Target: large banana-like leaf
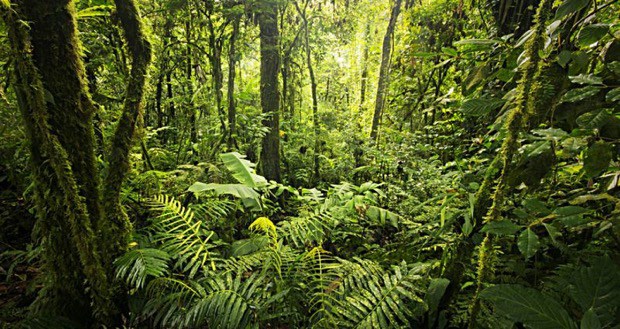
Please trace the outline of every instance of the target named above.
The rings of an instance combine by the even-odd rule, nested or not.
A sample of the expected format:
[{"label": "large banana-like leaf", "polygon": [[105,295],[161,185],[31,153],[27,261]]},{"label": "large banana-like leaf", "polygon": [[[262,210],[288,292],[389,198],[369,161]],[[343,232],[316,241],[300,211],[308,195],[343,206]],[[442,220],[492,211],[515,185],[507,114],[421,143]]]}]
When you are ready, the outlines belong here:
[{"label": "large banana-like leaf", "polygon": [[235,152],[226,153],[220,154],[220,157],[226,167],[232,174],[234,178],[242,184],[254,188],[263,187],[267,185],[267,180],[262,176],[256,174],[254,168],[255,164],[245,159],[245,156]]},{"label": "large banana-like leaf", "polygon": [[570,317],[567,311],[555,300],[550,297],[543,294],[537,290],[514,284],[501,284],[485,289],[480,296],[481,298],[489,301],[494,305],[495,311],[508,317],[515,322],[520,322],[533,329],[577,329],[575,322]]},{"label": "large banana-like leaf", "polygon": [[260,195],[252,188],[243,184],[207,184],[199,182],[195,182],[188,190],[189,191],[195,193],[206,191],[214,191],[218,195],[232,195],[236,197],[241,199],[244,203],[244,205],[250,208],[260,209]]}]

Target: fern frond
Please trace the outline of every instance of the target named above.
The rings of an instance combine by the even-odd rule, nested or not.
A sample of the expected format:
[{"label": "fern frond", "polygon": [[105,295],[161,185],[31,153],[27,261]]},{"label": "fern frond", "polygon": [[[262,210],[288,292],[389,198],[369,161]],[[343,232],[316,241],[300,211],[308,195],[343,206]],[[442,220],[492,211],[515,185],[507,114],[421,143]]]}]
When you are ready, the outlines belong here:
[{"label": "fern frond", "polygon": [[324,212],[308,213],[303,216],[291,218],[288,219],[279,223],[282,234],[287,242],[291,245],[298,248],[302,248],[305,246],[320,246],[333,225],[333,219],[330,213],[323,211]]},{"label": "fern frond", "polygon": [[337,287],[340,278],[338,270],[342,266],[329,253],[320,247],[315,247],[304,255],[304,261],[303,275],[306,277],[305,281],[308,282],[309,289],[308,290],[310,315],[310,322],[315,327],[335,327],[337,324],[337,320],[333,315],[331,310],[338,306],[336,298],[335,288]]},{"label": "fern frond", "polygon": [[209,260],[213,261],[211,251],[215,246],[211,241],[215,233],[207,229],[206,225],[203,221],[195,219],[194,212],[190,209],[182,206],[180,202],[171,197],[160,195],[151,202],[151,209],[161,214],[151,219],[152,223],[151,227],[155,232],[155,242],[161,244],[163,250],[167,252],[176,259],[175,268],[179,269],[187,274],[189,278],[193,278],[198,272],[204,270]]},{"label": "fern frond", "polygon": [[197,282],[193,281],[184,282],[184,281],[172,278],[158,278],[153,280],[147,285],[146,294],[150,298],[146,304],[143,311],[147,316],[153,320],[156,327],[176,327],[181,328],[186,327],[187,319],[187,306],[192,305],[199,299],[205,296],[204,290]]},{"label": "fern frond", "polygon": [[246,328],[252,323],[266,298],[264,286],[266,285],[265,278],[256,274],[246,277],[241,273],[236,275],[227,272],[226,274],[207,277],[198,281],[184,281],[168,278],[154,279],[147,288],[147,293],[151,298],[144,309],[152,316],[156,326],[164,327],[187,328],[203,327],[207,325],[214,328]]},{"label": "fern frond", "polygon": [[349,282],[351,285],[343,285],[345,299],[339,301],[338,314],[333,315],[341,318],[339,322],[340,326],[355,328],[391,328],[411,325],[411,320],[416,316],[416,310],[422,310],[424,306],[423,300],[418,296],[423,290],[422,278],[419,274],[419,270],[415,268],[411,269],[404,262],[399,266],[394,266],[392,273],[378,271],[376,266],[372,265],[367,270],[362,264],[373,264],[364,261]]},{"label": "fern frond", "polygon": [[132,287],[139,289],[143,287],[147,277],[149,276],[157,278],[166,274],[168,270],[168,263],[170,256],[165,251],[148,248],[130,250],[116,260],[114,264],[116,267],[116,277],[126,281]]}]

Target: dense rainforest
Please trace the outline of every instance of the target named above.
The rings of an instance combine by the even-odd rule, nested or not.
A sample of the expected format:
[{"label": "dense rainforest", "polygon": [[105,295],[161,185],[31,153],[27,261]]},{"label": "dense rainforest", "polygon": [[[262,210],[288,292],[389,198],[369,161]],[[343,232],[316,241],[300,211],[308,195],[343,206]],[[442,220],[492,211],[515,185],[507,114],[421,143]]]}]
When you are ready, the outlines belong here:
[{"label": "dense rainforest", "polygon": [[0,0],[0,328],[475,328],[592,329],[620,327],[620,0]]}]

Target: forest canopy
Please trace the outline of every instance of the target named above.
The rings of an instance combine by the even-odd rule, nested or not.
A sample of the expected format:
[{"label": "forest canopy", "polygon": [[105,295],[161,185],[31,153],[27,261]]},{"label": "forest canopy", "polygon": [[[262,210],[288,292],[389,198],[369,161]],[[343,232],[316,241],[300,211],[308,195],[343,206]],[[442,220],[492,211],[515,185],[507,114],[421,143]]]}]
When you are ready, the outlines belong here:
[{"label": "forest canopy", "polygon": [[620,322],[620,1],[609,0],[0,0],[0,328],[493,328],[574,329],[619,328]]}]

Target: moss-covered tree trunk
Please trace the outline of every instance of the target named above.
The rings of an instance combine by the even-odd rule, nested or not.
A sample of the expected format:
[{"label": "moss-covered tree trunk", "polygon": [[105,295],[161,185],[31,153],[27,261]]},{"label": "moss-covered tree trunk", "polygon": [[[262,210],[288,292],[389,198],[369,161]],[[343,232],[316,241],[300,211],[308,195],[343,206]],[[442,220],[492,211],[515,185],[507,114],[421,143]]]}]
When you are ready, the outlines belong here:
[{"label": "moss-covered tree trunk", "polygon": [[[114,313],[114,308],[110,300],[109,284],[92,228],[102,220],[98,174],[95,164],[95,141],[93,125],[94,106],[90,100],[76,27],[75,8],[70,0],[54,0],[46,1],[24,0],[14,2],[14,11],[4,11],[4,17],[9,29],[9,37],[15,56],[16,91],[29,139],[38,217],[39,237],[43,244],[43,261],[46,281],[35,307],[38,312],[66,317],[86,326],[96,321],[105,323]],[[30,21],[28,31],[20,20]]]},{"label": "moss-covered tree trunk", "polygon": [[[111,279],[113,259],[126,245],[129,224],[120,204],[120,189],[129,166],[128,155],[135,129],[141,115],[142,93],[146,71],[150,58],[150,48],[141,30],[137,9],[132,0],[116,0],[118,14],[126,34],[129,49],[133,56],[132,73],[128,86],[125,107],[113,140],[105,187],[101,187],[95,159],[96,146],[93,125],[94,107],[89,95],[77,28],[74,3],[70,0],[20,0],[13,2],[13,11],[3,6],[1,11],[9,31],[9,39],[15,55],[14,66],[16,92],[29,140],[37,210],[39,238],[43,245],[42,256],[46,281],[34,310],[44,314],[68,318],[83,327],[102,324],[110,326],[116,322],[119,313],[113,301]],[[28,29],[22,22],[29,21]]]},{"label": "moss-covered tree trunk", "polygon": [[260,159],[262,173],[268,180],[281,181],[280,167],[279,138],[279,110],[278,77],[280,65],[280,57],[278,41],[279,37],[277,22],[277,1],[269,0],[260,2],[258,17],[260,29],[261,76],[260,91],[261,89],[261,104],[263,113],[270,115],[263,121],[263,125],[269,129],[262,142],[262,148]]},{"label": "moss-covered tree trunk", "polygon": [[130,229],[130,224],[120,202],[120,193],[122,184],[129,169],[129,154],[137,127],[142,120],[144,86],[148,68],[151,58],[151,46],[144,32],[137,5],[134,0],[115,0],[117,14],[125,34],[128,48],[132,58],[131,71],[127,85],[123,112],[117,126],[112,142],[109,159],[108,171],[105,182],[105,188],[103,197],[107,218],[98,228],[102,236],[101,243],[103,251],[109,256],[105,265],[111,269],[111,261],[125,249],[128,241],[128,236]]}]

